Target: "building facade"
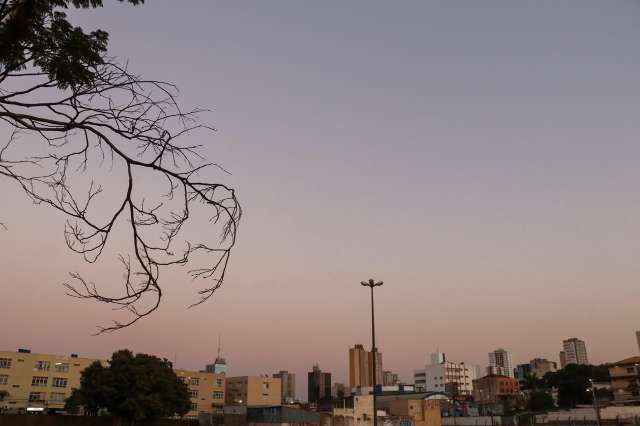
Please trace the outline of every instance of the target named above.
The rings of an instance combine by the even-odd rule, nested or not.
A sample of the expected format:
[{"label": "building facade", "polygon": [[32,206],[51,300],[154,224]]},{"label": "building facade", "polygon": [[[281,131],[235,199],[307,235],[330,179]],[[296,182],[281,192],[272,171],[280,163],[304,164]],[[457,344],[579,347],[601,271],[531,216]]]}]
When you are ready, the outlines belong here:
[{"label": "building facade", "polygon": [[225,400],[225,373],[198,372],[180,369],[173,369],[180,380],[188,386],[191,405],[190,410],[184,418],[197,419],[200,413],[212,414],[217,413],[222,413]]},{"label": "building facade", "polygon": [[282,371],[282,370],[277,373],[273,374],[273,378],[279,378],[281,381],[281,400],[282,404],[291,404],[296,401],[295,384],[295,374],[287,371]]},{"label": "building facade", "polygon": [[384,386],[394,386],[399,384],[400,382],[398,373],[394,373],[390,371],[383,371],[382,384]]},{"label": "building facade", "polygon": [[424,369],[414,371],[414,383],[416,392],[443,392],[452,395],[471,395],[473,388],[473,380],[478,378],[478,367],[470,364],[452,362],[446,360],[446,356],[441,353],[435,353],[430,355],[431,365],[426,365]]},{"label": "building facade", "polygon": [[519,397],[520,392],[519,383],[516,379],[502,375],[489,375],[482,378],[474,380],[473,387],[473,392],[474,400],[479,406],[482,413],[503,414],[504,403],[509,400],[514,401]]},{"label": "building facade", "polygon": [[589,365],[587,354],[586,345],[584,341],[576,338],[570,338],[563,341],[563,349],[560,353],[561,368],[563,368],[570,364]]},{"label": "building facade", "polygon": [[80,387],[81,372],[94,362],[99,362],[106,367],[107,362],[99,359],[81,357],[76,354],[66,356],[32,353],[27,349],[21,349],[16,352],[0,351],[0,390],[8,393],[0,404],[4,410],[13,411],[55,411],[64,409],[65,402],[73,390]]},{"label": "building facade", "polygon": [[539,378],[543,378],[546,373],[557,371],[557,363],[553,361],[548,360],[544,358],[535,358],[531,360],[529,364],[531,368],[531,373],[535,375]]},{"label": "building facade", "polygon": [[331,373],[321,371],[317,364],[313,366],[312,371],[308,372],[308,402],[315,404],[331,400],[332,389],[331,382]]},{"label": "building facade", "polygon": [[640,403],[640,356],[635,356],[616,362],[609,367],[609,372],[611,379],[611,385],[615,404],[636,404]]},{"label": "building facade", "polygon": [[638,331],[636,331],[636,337],[638,346],[638,350],[640,353],[640,330]]},{"label": "building facade", "polygon": [[350,380],[349,384],[351,388],[364,387],[373,387],[373,364],[375,358],[376,366],[376,377],[375,384],[383,384],[383,375],[382,354],[377,351],[375,353],[365,350],[362,344],[356,344],[354,347],[349,349],[349,376]]},{"label": "building facade", "polygon": [[281,404],[281,380],[278,378],[271,378],[267,376],[241,376],[226,378],[226,392],[225,397],[226,405],[233,406],[276,406]]},{"label": "building facade", "polygon": [[489,353],[489,369],[488,373],[494,375],[503,375],[514,379],[514,370],[511,356],[510,352],[504,349],[500,348]]}]

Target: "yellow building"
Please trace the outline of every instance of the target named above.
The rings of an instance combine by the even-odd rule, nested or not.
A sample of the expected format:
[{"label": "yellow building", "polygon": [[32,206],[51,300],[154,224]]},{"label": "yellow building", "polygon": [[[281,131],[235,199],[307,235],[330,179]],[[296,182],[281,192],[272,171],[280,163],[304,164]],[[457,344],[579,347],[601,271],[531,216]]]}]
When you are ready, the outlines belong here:
[{"label": "yellow building", "polygon": [[392,416],[397,416],[403,418],[407,418],[411,419],[414,426],[441,426],[441,418],[440,403],[438,399],[430,400],[422,400],[398,399],[390,401],[389,406],[389,414]]},{"label": "yellow building", "polygon": [[64,408],[65,401],[70,395],[72,391],[80,386],[80,377],[83,370],[95,361],[99,361],[105,366],[107,361],[81,357],[75,354],[64,356],[32,353],[28,350],[19,350],[18,352],[0,351],[0,392],[4,391],[8,394],[0,403],[3,410],[16,411],[37,411],[60,410]]},{"label": "yellow building", "polygon": [[382,354],[376,350],[376,353],[365,350],[362,344],[356,344],[353,348],[349,348],[349,386],[353,389],[359,387],[373,387],[373,364],[375,358],[376,366],[376,378],[375,383],[379,385],[383,384],[382,375],[383,375]]},{"label": "yellow building", "polygon": [[242,376],[238,377],[231,377],[226,379],[226,405],[259,406],[276,406],[281,405],[281,378],[275,378],[256,376]]},{"label": "yellow building", "polygon": [[[96,360],[106,367],[109,361],[80,357],[74,354],[66,356],[32,353],[28,350],[19,350],[18,352],[0,351],[0,394],[3,390],[9,394],[0,401],[0,409],[11,411],[44,411],[64,409],[65,400],[70,396],[72,391],[80,387],[81,372]],[[191,399],[191,410],[186,417],[197,418],[199,413],[213,413],[222,412],[225,399],[225,373],[196,372],[184,370],[175,370],[176,374],[188,386]]]},{"label": "yellow building", "polygon": [[191,403],[191,410],[186,414],[185,418],[198,418],[199,413],[205,413],[209,414],[216,413],[222,413],[225,400],[225,373],[198,372],[179,369],[175,370],[175,374],[188,386]]}]

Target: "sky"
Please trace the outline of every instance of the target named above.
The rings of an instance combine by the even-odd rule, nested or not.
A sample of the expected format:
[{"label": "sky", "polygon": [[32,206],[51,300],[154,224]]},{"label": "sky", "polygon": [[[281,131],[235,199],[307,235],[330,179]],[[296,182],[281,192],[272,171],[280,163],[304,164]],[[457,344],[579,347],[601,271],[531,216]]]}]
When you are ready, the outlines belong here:
[{"label": "sky", "polygon": [[357,342],[370,346],[369,298],[360,281],[371,277],[386,283],[376,290],[377,341],[385,367],[408,381],[438,347],[450,359],[487,366],[487,352],[504,346],[518,364],[540,356],[557,361],[563,338],[585,339],[592,363],[611,362],[637,354],[634,331],[640,328],[640,261],[640,166],[639,122],[640,98],[640,5],[633,1],[416,1],[232,2],[155,0],[137,8],[110,1],[105,9],[71,13],[75,23],[86,29],[102,28],[110,33],[110,52],[142,75],[177,83],[182,106],[211,108],[204,118],[219,130],[203,139],[205,155],[233,173],[216,177],[236,188],[245,213],[225,284],[208,303],[188,310],[198,289],[180,270],[163,274],[164,301],[155,315],[126,330],[92,337],[95,327],[120,314],[105,307],[68,298],[61,285],[71,271],[81,270],[107,291],[120,288],[115,246],[92,268],[66,249],[63,237],[64,218],[44,207],[32,205],[12,182],[0,181],[3,200],[0,215],[8,230],[0,230],[0,265],[3,293],[0,299],[0,349],[30,348],[36,352],[105,357],[121,347],[171,358],[179,368],[201,369],[215,358],[219,333],[231,375],[270,374],[282,369],[296,372],[299,396],[306,398],[306,374],[316,362],[338,381],[348,381],[348,348]]}]

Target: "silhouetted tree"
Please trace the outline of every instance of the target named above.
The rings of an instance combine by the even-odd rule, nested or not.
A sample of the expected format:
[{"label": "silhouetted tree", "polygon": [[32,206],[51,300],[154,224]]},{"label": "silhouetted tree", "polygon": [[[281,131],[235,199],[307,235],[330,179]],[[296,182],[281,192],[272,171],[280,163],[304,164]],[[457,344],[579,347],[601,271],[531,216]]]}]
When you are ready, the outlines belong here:
[{"label": "silhouetted tree", "polygon": [[535,412],[538,411],[545,411],[550,410],[554,408],[554,402],[552,397],[549,393],[545,391],[541,391],[537,390],[530,393],[527,405],[528,409]]},{"label": "silhouetted tree", "polygon": [[590,390],[591,385],[589,379],[597,382],[610,380],[607,365],[598,365],[600,366],[587,365],[569,364],[564,368],[555,372],[550,372],[545,375],[544,379],[548,386],[558,388],[558,405],[562,408],[573,408],[579,404],[591,404],[593,400]]},{"label": "silhouetted tree", "polygon": [[94,363],[82,372],[80,389],[75,390],[67,401],[65,409],[76,413],[79,407],[83,407],[85,415],[97,415],[102,409],[112,415],[130,421],[154,420],[163,417],[182,416],[190,410],[190,401],[187,386],[176,376],[169,361],[160,359],[154,356],[143,354],[134,354],[127,350],[121,350],[113,354],[108,367],[104,367],[98,362]]},{"label": "silhouetted tree", "polygon": [[[161,302],[160,270],[165,266],[186,264],[196,257],[203,263],[188,270],[192,277],[207,280],[195,304],[205,302],[223,282],[231,250],[235,243],[241,210],[233,189],[223,184],[210,182],[201,175],[210,168],[225,172],[220,166],[205,159],[198,153],[202,145],[182,142],[184,136],[196,130],[214,130],[196,121],[201,110],[182,111],[175,99],[176,88],[169,83],[144,78],[130,72],[127,67],[107,56],[108,34],[101,29],[88,33],[70,23],[64,11],[68,7],[94,8],[102,6],[102,0],[0,0],[0,118],[8,127],[6,140],[0,143],[0,175],[13,181],[36,203],[51,207],[67,216],[64,234],[68,247],[89,262],[96,262],[119,222],[130,235],[131,254],[119,256],[125,271],[122,293],[106,295],[78,273],[71,273],[72,281],[65,284],[70,296],[112,304],[128,312],[131,316],[99,330],[109,331],[128,326],[156,310]],[[221,224],[220,238],[199,228],[195,241],[185,237],[184,230],[192,220],[197,206],[203,208],[207,223]],[[141,4],[143,0],[128,0],[133,5]]]}]

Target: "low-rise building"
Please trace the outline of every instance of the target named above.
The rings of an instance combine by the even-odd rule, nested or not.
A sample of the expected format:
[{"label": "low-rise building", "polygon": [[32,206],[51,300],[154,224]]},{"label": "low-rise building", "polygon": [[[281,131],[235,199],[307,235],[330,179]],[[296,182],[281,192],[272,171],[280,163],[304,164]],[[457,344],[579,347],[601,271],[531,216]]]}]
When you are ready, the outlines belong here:
[{"label": "low-rise building", "polygon": [[426,399],[397,399],[390,402],[388,409],[390,415],[396,417],[403,419],[408,419],[413,426],[441,426],[441,418],[440,401],[436,399],[424,400]]},{"label": "low-rise building", "polygon": [[473,387],[473,380],[477,378],[478,367],[473,365],[448,361],[443,353],[431,354],[431,365],[426,365],[424,369],[414,371],[414,380],[415,390],[419,392],[442,392],[451,395],[471,395]]},{"label": "low-rise building", "polygon": [[611,380],[611,386],[613,391],[614,403],[619,404],[637,404],[640,400],[640,356],[635,356],[616,362],[609,367],[609,372]]},{"label": "low-rise building", "polygon": [[200,414],[215,414],[222,413],[225,401],[225,373],[199,372],[179,369],[174,370],[180,380],[188,386],[191,405],[190,410],[184,418],[197,419]]},{"label": "low-rise building", "polygon": [[271,378],[267,376],[241,376],[239,377],[230,377],[226,379],[226,404],[232,406],[236,405],[253,406],[276,406],[281,404],[281,380],[278,378]]},{"label": "low-rise building", "polygon": [[474,380],[473,385],[473,392],[474,400],[479,406],[482,414],[503,414],[505,406],[505,404],[515,403],[520,395],[519,383],[517,379],[501,375],[489,375],[482,378]]},{"label": "low-rise building", "polygon": [[87,358],[72,354],[67,356],[33,353],[27,349],[20,349],[16,352],[6,351],[0,351],[0,392],[5,391],[6,395],[0,403],[0,409],[19,412],[32,411],[55,411],[64,409],[65,402],[73,390],[80,387],[81,372],[92,363],[97,362],[107,366],[107,361],[91,358]]}]

